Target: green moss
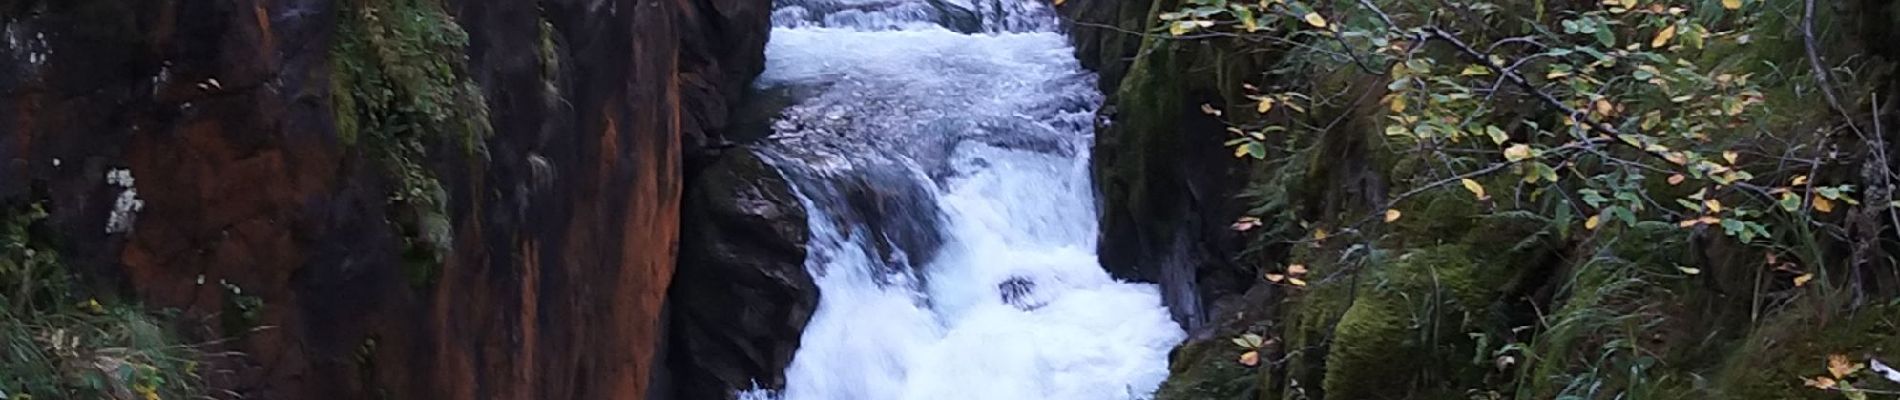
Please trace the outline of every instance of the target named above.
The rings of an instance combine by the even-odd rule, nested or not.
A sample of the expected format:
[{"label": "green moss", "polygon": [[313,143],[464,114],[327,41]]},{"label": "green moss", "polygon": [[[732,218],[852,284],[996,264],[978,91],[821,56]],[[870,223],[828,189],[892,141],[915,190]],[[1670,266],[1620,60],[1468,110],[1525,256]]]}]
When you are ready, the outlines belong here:
[{"label": "green moss", "polygon": [[1245,351],[1224,340],[1218,338],[1185,344],[1177,350],[1171,361],[1170,377],[1156,393],[1154,400],[1185,400],[1246,399],[1256,397],[1252,394],[1259,389],[1259,385],[1264,369],[1250,368],[1238,362],[1237,357]]},{"label": "green moss", "polygon": [[1400,204],[1398,208],[1406,216],[1393,223],[1394,229],[1399,245],[1428,246],[1457,240],[1472,230],[1476,219],[1481,216],[1482,208],[1473,195],[1461,188],[1445,188],[1422,193]]},{"label": "green moss", "polygon": [[558,49],[555,39],[556,32],[552,22],[543,14],[537,23],[539,39],[539,54],[544,77],[550,77],[559,70],[560,64],[558,54]]},{"label": "green moss", "polygon": [[1324,388],[1328,398],[1377,399],[1406,398],[1424,393],[1457,392],[1479,385],[1485,370],[1467,362],[1475,344],[1467,333],[1477,330],[1478,317],[1496,298],[1497,288],[1479,283],[1483,272],[1467,254],[1471,251],[1463,246],[1445,245],[1413,251],[1376,270],[1334,328],[1332,342],[1326,356]]},{"label": "green moss", "polygon": [[1303,399],[1320,389],[1325,378],[1328,349],[1333,341],[1334,329],[1359,292],[1360,281],[1345,273],[1375,262],[1383,253],[1376,251],[1348,258],[1339,257],[1346,243],[1342,241],[1329,241],[1321,246],[1297,246],[1290,257],[1291,263],[1306,266],[1310,271],[1307,276],[1308,286],[1289,293],[1279,312],[1277,335],[1282,342],[1285,362],[1276,367],[1261,393],[1260,399]]},{"label": "green moss", "polygon": [[1334,331],[1333,343],[1326,357],[1327,370],[1323,386],[1328,396],[1335,398],[1368,399],[1402,398],[1408,391],[1407,378],[1417,374],[1430,355],[1420,351],[1408,340],[1414,336],[1413,327],[1402,304],[1382,298],[1367,298],[1353,304],[1339,321]]},{"label": "green moss", "polygon": [[[1173,243],[1175,232],[1188,216],[1191,198],[1182,181],[1198,171],[1188,171],[1186,156],[1203,153],[1197,146],[1224,141],[1229,134],[1220,128],[1222,120],[1201,113],[1202,104],[1227,111],[1224,115],[1235,117],[1253,115],[1253,102],[1242,93],[1243,82],[1255,76],[1261,56],[1240,51],[1234,43],[1214,41],[1189,42],[1154,36],[1142,36],[1137,56],[1129,66],[1112,98],[1116,123],[1097,135],[1095,179],[1103,190],[1105,229],[1137,231],[1147,244]],[[1159,13],[1178,7],[1181,1],[1155,1],[1145,10],[1143,21],[1155,21]],[[1122,35],[1130,38],[1105,39],[1112,46],[1138,36]],[[1123,18],[1131,17],[1133,7],[1123,7]],[[1104,65],[1122,65],[1122,60],[1113,60]],[[1104,55],[1119,53],[1111,46]]]},{"label": "green moss", "polygon": [[1737,304],[1734,300],[1676,269],[1692,260],[1687,231],[1669,224],[1651,222],[1632,226],[1610,226],[1597,233],[1596,242],[1588,246],[1590,257],[1560,270],[1565,273],[1552,280],[1559,290],[1524,356],[1529,364],[1518,375],[1520,398],[1576,397],[1581,398],[1706,398],[1697,382],[1706,370],[1704,358],[1725,350],[1725,332],[1748,323],[1710,305]]},{"label": "green moss", "polygon": [[1098,182],[1104,182],[1106,209],[1112,212],[1125,212],[1144,226],[1134,227],[1146,237],[1154,238],[1163,244],[1178,216],[1170,215],[1176,191],[1168,190],[1162,185],[1174,183],[1182,162],[1177,157],[1185,151],[1173,137],[1186,91],[1172,62],[1178,55],[1164,42],[1151,39],[1142,46],[1146,55],[1136,60],[1116,97],[1118,123],[1105,137],[1105,146],[1098,146]]},{"label": "green moss", "polygon": [[[1717,376],[1719,397],[1745,400],[1762,399],[1840,399],[1840,393],[1817,390],[1803,386],[1802,378],[1827,375],[1827,355],[1844,354],[1854,362],[1863,362],[1870,357],[1890,361],[1900,357],[1900,306],[1889,305],[1872,307],[1853,314],[1828,315],[1810,310],[1829,308],[1817,301],[1800,301],[1750,336],[1733,352]],[[1878,378],[1855,381],[1858,387],[1891,390],[1894,384],[1873,382]]]},{"label": "green moss", "polygon": [[430,283],[453,244],[447,209],[447,192],[427,165],[435,148],[459,148],[465,157],[480,156],[483,142],[490,132],[486,104],[478,86],[467,77],[466,57],[467,35],[436,0],[348,0],[341,3],[336,40],[331,47],[332,97],[339,140],[358,148],[384,169],[392,182],[390,219],[398,228],[404,241],[403,263],[412,282],[419,285]]}]

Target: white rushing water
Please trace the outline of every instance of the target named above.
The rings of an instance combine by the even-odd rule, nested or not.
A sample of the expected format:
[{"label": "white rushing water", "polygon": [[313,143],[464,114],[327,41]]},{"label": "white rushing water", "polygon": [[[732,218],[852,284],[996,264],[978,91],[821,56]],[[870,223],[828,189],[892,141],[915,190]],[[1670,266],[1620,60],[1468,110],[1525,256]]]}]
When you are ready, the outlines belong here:
[{"label": "white rushing water", "polygon": [[[1092,77],[1078,65],[1047,9],[1031,0],[992,0],[983,6],[903,1],[815,0],[779,5],[762,88],[790,88],[798,99],[781,116],[765,149],[796,183],[812,225],[807,269],[815,275],[822,298],[804,333],[782,391],[744,393],[748,399],[815,400],[1037,399],[1096,400],[1146,398],[1167,375],[1167,352],[1184,337],[1153,285],[1116,282],[1097,263],[1095,211],[1087,158],[1094,109],[1100,102]],[[986,33],[958,34],[931,22],[944,4],[977,8]],[[846,182],[858,182],[870,196],[850,197]],[[935,229],[924,236],[904,229]]]}]

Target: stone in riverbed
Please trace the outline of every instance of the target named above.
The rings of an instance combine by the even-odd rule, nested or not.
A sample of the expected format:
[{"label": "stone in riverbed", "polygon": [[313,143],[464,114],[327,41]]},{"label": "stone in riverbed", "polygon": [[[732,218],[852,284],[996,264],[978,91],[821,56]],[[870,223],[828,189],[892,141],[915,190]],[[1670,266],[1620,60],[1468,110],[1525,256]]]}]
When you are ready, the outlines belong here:
[{"label": "stone in riverbed", "polygon": [[784,372],[798,346],[802,330],[817,307],[819,292],[804,265],[809,234],[806,212],[793,193],[789,182],[750,148],[740,148],[715,162],[695,180],[684,207],[680,264],[668,299],[673,311],[671,360],[679,399],[722,399],[729,393],[757,386],[774,389],[784,386]]}]

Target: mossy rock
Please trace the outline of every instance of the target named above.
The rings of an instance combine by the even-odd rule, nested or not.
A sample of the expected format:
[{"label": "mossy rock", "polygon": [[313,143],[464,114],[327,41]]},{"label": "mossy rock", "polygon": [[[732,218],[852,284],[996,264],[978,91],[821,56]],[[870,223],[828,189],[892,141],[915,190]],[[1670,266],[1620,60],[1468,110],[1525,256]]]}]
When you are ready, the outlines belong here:
[{"label": "mossy rock", "polygon": [[1362,284],[1358,295],[1333,330],[1333,339],[1327,352],[1323,387],[1328,398],[1361,399],[1386,399],[1409,398],[1422,392],[1457,391],[1482,379],[1485,371],[1465,362],[1474,344],[1465,333],[1475,329],[1475,319],[1496,299],[1496,286],[1483,284],[1478,277],[1486,274],[1472,258],[1468,248],[1458,245],[1443,245],[1412,251],[1373,272],[1371,282]]},{"label": "mossy rock", "polygon": [[491,132],[486,100],[479,87],[468,75],[467,57],[468,35],[438,0],[347,0],[339,3],[336,39],[330,48],[331,98],[337,139],[345,145],[359,150],[382,170],[388,179],[390,206],[387,218],[402,239],[404,274],[418,287],[433,283],[452,248],[454,235],[448,207],[449,194],[431,166],[457,155],[463,160],[483,154],[483,142]]},{"label": "mossy rock", "polygon": [[[1729,357],[1716,376],[1718,397],[1741,400],[1768,399],[1842,399],[1841,392],[1820,390],[1804,386],[1802,377],[1829,376],[1827,357],[1832,354],[1844,355],[1853,363],[1863,363],[1870,358],[1886,361],[1900,360],[1900,305],[1875,306],[1849,315],[1821,316],[1810,310],[1821,300],[1805,300],[1794,304],[1748,338]],[[1864,372],[1851,381],[1859,388],[1892,391],[1900,386]]]},{"label": "mossy rock", "polygon": [[[1349,279],[1311,282],[1308,287],[1295,293],[1284,306],[1283,327],[1279,335],[1289,355],[1285,364],[1280,369],[1281,380],[1272,381],[1266,391],[1266,399],[1295,398],[1300,387],[1319,387],[1325,376],[1326,349],[1333,334],[1333,329],[1351,304],[1357,282]],[[1297,255],[1293,258],[1308,265],[1312,276],[1326,276],[1338,270],[1329,253],[1318,251],[1319,255]]]},{"label": "mossy rock", "polygon": [[1265,369],[1245,366],[1238,361],[1238,357],[1245,351],[1223,338],[1214,338],[1190,342],[1180,347],[1172,357],[1170,375],[1153,397],[1157,400],[1195,400],[1254,399],[1262,386]]},{"label": "mossy rock", "polygon": [[1641,265],[1649,266],[1672,267],[1676,265],[1691,265],[1695,262],[1690,239],[1690,231],[1666,223],[1652,222],[1645,222],[1632,226],[1619,228],[1609,232],[1611,241],[1606,247],[1607,255]]},{"label": "mossy rock", "polygon": [[1327,353],[1327,371],[1322,385],[1330,398],[1366,399],[1403,398],[1406,394],[1405,378],[1414,375],[1432,357],[1406,340],[1416,335],[1403,305],[1386,299],[1367,298],[1354,303],[1343,316],[1335,328],[1332,346]]},{"label": "mossy rock", "polygon": [[1400,204],[1399,210],[1403,212],[1403,217],[1393,223],[1396,246],[1420,247],[1456,241],[1472,230],[1484,208],[1471,193],[1461,188],[1446,188],[1426,192]]}]

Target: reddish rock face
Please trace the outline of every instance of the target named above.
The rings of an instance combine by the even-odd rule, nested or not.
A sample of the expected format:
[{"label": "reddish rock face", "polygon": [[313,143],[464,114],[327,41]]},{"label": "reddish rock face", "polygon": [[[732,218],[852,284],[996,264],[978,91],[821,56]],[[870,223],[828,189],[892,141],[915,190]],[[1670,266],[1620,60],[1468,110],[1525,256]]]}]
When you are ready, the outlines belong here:
[{"label": "reddish rock face", "polygon": [[[391,178],[359,148],[337,137],[329,66],[339,4],[323,0],[0,0],[0,202],[41,202],[51,211],[64,259],[95,293],[185,310],[189,318],[215,322],[233,298],[224,281],[263,301],[256,323],[267,327],[230,345],[245,354],[209,376],[217,386],[253,398],[396,398],[619,399],[647,397],[661,327],[661,311],[677,250],[683,162],[696,158],[701,145],[719,143],[728,109],[762,65],[769,0],[448,0],[443,6],[469,33],[467,73],[486,97],[492,130],[483,155],[466,157],[444,144],[425,163],[447,190],[454,246],[432,283],[412,285],[400,267],[401,237],[389,217]],[[105,180],[116,169],[129,170],[142,206],[128,232],[109,233],[106,226],[124,189]],[[559,62],[548,67],[542,50],[551,50]],[[543,20],[554,29],[546,42],[542,35]]]}]

